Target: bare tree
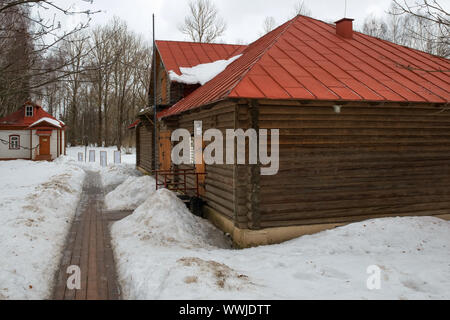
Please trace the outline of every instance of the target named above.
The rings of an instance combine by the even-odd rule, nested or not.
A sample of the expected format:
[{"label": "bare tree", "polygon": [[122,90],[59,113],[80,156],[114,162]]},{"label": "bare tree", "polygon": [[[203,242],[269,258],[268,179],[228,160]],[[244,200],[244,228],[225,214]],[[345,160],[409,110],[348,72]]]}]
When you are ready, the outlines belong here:
[{"label": "bare tree", "polygon": [[266,34],[270,32],[276,28],[276,21],[274,17],[270,16],[271,17],[266,17],[263,23],[263,34]]},{"label": "bare tree", "polygon": [[189,8],[190,14],[185,17],[184,24],[179,26],[179,30],[183,33],[189,36],[192,41],[197,42],[211,43],[223,35],[226,29],[226,23],[219,15],[218,10],[214,4],[209,0],[196,0],[189,3]]},{"label": "bare tree", "polygon": [[69,75],[65,79],[65,84],[67,87],[67,93],[70,98],[70,105],[68,122],[69,126],[69,140],[72,144],[78,141],[82,142],[84,137],[80,135],[77,129],[80,115],[80,104],[79,102],[80,94],[83,84],[83,74],[82,72],[85,66],[86,60],[84,59],[86,50],[88,46],[88,38],[81,34],[77,36],[72,36],[71,40],[65,42],[60,52],[66,57],[69,57],[69,59],[72,63],[66,66],[64,71]]},{"label": "bare tree", "polygon": [[384,19],[378,18],[372,14],[372,15],[367,16],[364,21],[363,28],[363,33],[364,33],[371,36],[380,38],[385,40],[389,40],[390,36],[388,30],[388,26]]},{"label": "bare tree", "polygon": [[146,106],[150,79],[149,74],[151,59],[151,50],[142,39],[129,30],[125,22],[115,18],[107,24],[79,34],[58,45],[61,58],[74,62],[60,72],[64,77],[61,82],[51,84],[45,87],[45,93],[46,105],[52,106],[49,110],[63,115],[61,119],[67,123],[69,128],[69,140],[72,145],[87,141],[92,144],[105,145],[116,145],[119,149],[124,144],[127,126],[133,121],[136,114],[139,110]]},{"label": "bare tree", "polygon": [[[88,26],[91,16],[94,12],[88,11],[76,11],[62,7],[49,0],[0,0],[0,101],[1,107],[0,114],[8,112],[20,105],[31,96],[42,95],[45,90],[41,89],[50,83],[58,81],[64,77],[59,71],[65,70],[73,61],[57,59],[48,64],[45,59],[56,54],[60,44]],[[67,16],[80,14],[87,17],[87,21],[82,22],[70,30],[63,31],[60,23],[55,17],[49,18],[42,18],[41,11],[60,13]],[[7,59],[13,57],[19,51],[21,59]],[[81,0],[87,2],[91,1]]]},{"label": "bare tree", "polygon": [[388,13],[391,17],[395,17],[403,22],[403,30],[408,33],[409,46],[434,54],[445,57],[450,57],[450,13],[436,0],[424,0],[416,1],[412,4],[404,0],[393,0],[393,3]]},{"label": "bare tree", "polygon": [[306,6],[305,1],[299,1],[295,4],[294,9],[294,16],[299,15],[307,16],[311,17],[312,15],[312,11]]}]

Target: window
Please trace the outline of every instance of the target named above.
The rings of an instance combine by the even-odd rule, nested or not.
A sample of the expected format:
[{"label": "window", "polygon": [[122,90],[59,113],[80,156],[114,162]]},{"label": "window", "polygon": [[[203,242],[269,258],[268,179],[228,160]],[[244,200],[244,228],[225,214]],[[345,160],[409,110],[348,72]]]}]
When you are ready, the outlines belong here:
[{"label": "window", "polygon": [[26,106],[26,112],[25,116],[28,117],[33,117],[33,106]]},{"label": "window", "polygon": [[19,150],[20,148],[20,136],[16,135],[11,135],[9,139],[9,149],[14,150]]}]

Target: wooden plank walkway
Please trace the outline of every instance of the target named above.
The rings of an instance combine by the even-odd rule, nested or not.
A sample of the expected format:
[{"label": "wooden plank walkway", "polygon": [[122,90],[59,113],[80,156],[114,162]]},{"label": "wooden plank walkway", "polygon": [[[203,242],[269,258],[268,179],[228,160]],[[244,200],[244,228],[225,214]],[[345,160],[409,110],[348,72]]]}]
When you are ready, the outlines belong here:
[{"label": "wooden plank walkway", "polygon": [[[113,222],[123,219],[133,212],[106,212],[102,211],[104,195],[99,174],[88,170],[86,177],[80,202],[67,240],[60,267],[56,276],[53,296],[54,300],[120,300],[120,291],[117,279],[109,229],[109,225]],[[78,266],[81,271],[81,290],[70,290],[67,286],[67,280],[71,275],[66,272],[70,266]]]}]

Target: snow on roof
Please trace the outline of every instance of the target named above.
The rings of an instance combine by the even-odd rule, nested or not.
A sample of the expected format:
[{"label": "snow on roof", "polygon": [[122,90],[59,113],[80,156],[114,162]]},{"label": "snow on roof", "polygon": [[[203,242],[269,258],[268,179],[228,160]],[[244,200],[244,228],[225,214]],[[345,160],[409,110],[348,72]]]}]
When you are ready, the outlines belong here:
[{"label": "snow on roof", "polygon": [[156,40],[156,46],[166,70],[171,70],[180,75],[180,67],[184,67],[186,68],[196,66],[196,65],[210,63],[219,60],[228,59],[241,53],[247,47],[244,45],[222,44],[212,43],[201,43],[177,41],[164,41]]},{"label": "snow on roof", "polygon": [[40,119],[31,125],[29,126],[31,127],[35,126],[43,122],[47,122],[48,123],[59,128],[61,128],[61,122],[57,120],[46,117]]},{"label": "snow on roof", "polygon": [[225,70],[227,66],[242,56],[243,55],[238,55],[226,60],[218,60],[210,63],[202,64],[189,68],[180,67],[181,75],[179,75],[174,71],[170,69],[169,74],[171,81],[187,84],[199,84],[203,85],[212,79]]}]

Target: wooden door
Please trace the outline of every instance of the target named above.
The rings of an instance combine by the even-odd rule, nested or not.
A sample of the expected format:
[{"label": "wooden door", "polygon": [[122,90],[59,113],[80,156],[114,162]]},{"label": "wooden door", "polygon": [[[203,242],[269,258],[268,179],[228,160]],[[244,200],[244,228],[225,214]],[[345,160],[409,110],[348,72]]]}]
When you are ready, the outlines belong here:
[{"label": "wooden door", "polygon": [[163,170],[166,171],[171,169],[171,132],[169,131],[161,131],[159,135],[159,170]]},{"label": "wooden door", "polygon": [[40,136],[39,139],[39,151],[41,156],[44,155],[50,155],[50,136]]}]

